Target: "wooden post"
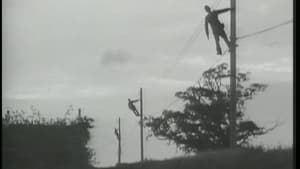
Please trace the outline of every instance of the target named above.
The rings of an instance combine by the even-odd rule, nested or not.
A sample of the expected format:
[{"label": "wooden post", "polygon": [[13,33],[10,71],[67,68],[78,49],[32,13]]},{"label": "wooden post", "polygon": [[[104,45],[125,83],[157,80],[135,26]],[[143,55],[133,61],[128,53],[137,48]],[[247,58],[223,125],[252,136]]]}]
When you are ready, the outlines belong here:
[{"label": "wooden post", "polygon": [[230,114],[230,147],[233,148],[235,147],[236,141],[236,95],[236,0],[231,0],[231,8],[234,10],[231,10],[231,34],[230,39],[231,37],[230,56],[231,78],[230,83],[231,95]]},{"label": "wooden post", "polygon": [[142,92],[142,88],[140,88],[140,135],[141,139],[140,137],[141,141],[140,139],[141,143],[141,161],[145,160],[144,159],[144,155],[143,142],[143,101]]},{"label": "wooden post", "polygon": [[81,109],[79,107],[78,112],[78,119],[81,119]]},{"label": "wooden post", "polygon": [[118,127],[119,132],[118,147],[118,164],[122,163],[121,162],[121,127],[120,116],[118,121],[119,125],[119,129]]}]

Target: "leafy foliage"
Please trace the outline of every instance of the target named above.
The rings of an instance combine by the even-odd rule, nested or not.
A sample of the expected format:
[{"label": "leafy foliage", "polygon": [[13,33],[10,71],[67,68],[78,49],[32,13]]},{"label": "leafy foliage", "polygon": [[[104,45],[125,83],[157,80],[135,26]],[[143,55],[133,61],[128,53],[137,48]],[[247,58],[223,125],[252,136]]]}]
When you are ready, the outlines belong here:
[{"label": "leafy foliage", "polygon": [[15,111],[7,111],[5,115],[2,118],[2,134],[3,138],[2,149],[2,167],[8,169],[15,169],[19,168],[30,169],[51,169],[55,168],[58,169],[62,168],[67,169],[81,169],[89,167],[93,156],[92,150],[86,147],[87,144],[90,138],[89,128],[92,128],[93,119],[85,117],[74,119],[67,118],[47,119],[40,116],[39,112],[35,112],[27,117],[25,112]]},{"label": "leafy foliage", "polygon": [[[148,117],[145,125],[150,128],[151,134],[161,139],[172,141],[181,149],[187,152],[194,152],[207,149],[225,148],[229,146],[229,124],[230,102],[230,87],[228,83],[230,75],[227,64],[223,63],[203,73],[202,79],[198,81],[198,85],[187,88],[185,91],[179,91],[174,95],[185,102],[184,111],[164,110],[160,117],[155,117],[152,116]],[[236,115],[237,133],[237,145],[242,146],[248,144],[251,137],[265,134],[274,128],[267,129],[263,127],[259,127],[254,121],[244,119],[245,105],[246,101],[251,100],[258,92],[262,92],[267,88],[266,84],[255,83],[249,84],[249,73],[238,73],[236,78],[237,80],[237,111]]]}]

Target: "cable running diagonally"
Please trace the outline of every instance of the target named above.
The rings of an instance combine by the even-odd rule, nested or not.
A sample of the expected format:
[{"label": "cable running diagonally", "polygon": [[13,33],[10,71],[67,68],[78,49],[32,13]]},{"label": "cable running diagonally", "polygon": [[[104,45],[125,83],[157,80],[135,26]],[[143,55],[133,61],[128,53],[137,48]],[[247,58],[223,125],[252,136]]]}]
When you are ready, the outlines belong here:
[{"label": "cable running diagonally", "polygon": [[[177,63],[178,63],[178,59],[184,55],[197,38],[203,29],[203,24],[204,18],[202,18],[201,23],[197,25],[195,30],[191,36],[186,42],[182,49],[179,53],[179,54],[175,59],[175,63],[170,67],[172,68],[176,67]],[[176,98],[176,99],[169,103],[166,107],[168,108],[170,107],[179,101],[179,98]],[[220,4],[221,0],[215,0],[211,6],[212,6],[212,8],[216,7]],[[213,67],[222,57],[220,57],[214,64],[209,67],[209,69]],[[199,80],[200,82],[202,77],[200,77],[200,79],[195,82],[192,86],[193,86],[197,85]],[[166,70],[163,74],[163,76],[166,76],[166,72],[167,72]],[[226,51],[221,55],[224,55],[228,52]]]},{"label": "cable running diagonally", "polygon": [[[291,19],[289,20],[284,22],[262,30],[255,32],[244,35],[241,36],[237,38],[238,40],[253,36],[259,34],[272,30],[285,25],[293,22],[293,19]],[[201,31],[195,31],[192,35],[192,36],[187,42],[180,54],[182,54],[179,56],[184,55],[190,44],[192,44],[197,37],[200,32]],[[214,67],[223,57],[219,57],[208,69],[208,70]],[[167,108],[168,108],[178,102],[179,100],[180,99],[176,98],[177,99],[168,104]],[[203,77],[202,75],[192,86],[194,87],[201,82],[201,81]],[[230,50],[226,50],[223,54],[224,55]],[[197,28],[200,27],[201,24],[197,26]],[[178,59],[177,57],[176,60]],[[216,2],[218,1],[214,1]],[[213,3],[215,4],[217,3]],[[220,0],[219,1],[220,3]]]},{"label": "cable running diagonally", "polygon": [[284,22],[273,26],[259,31],[251,33],[244,35],[241,36],[236,39],[239,40],[249,37],[259,34],[264,33],[266,32],[277,28],[288,24],[293,22],[293,19],[291,19],[289,20]]},{"label": "cable running diagonally", "polygon": [[[202,18],[201,22],[196,26],[195,30],[192,34],[190,38],[188,39],[183,47],[180,51],[178,55],[175,59],[175,62],[167,69],[163,72],[163,77],[164,77],[169,73],[171,69],[177,66],[179,58],[184,56],[190,47],[195,41],[203,30],[204,27],[203,26],[204,18]],[[221,0],[215,0],[213,4],[212,5],[211,4],[212,8],[216,7],[220,4]]]},{"label": "cable running diagonally", "polygon": [[[222,60],[224,55],[228,52],[230,51],[228,50],[226,50],[223,54],[223,55],[218,58],[217,58],[215,62],[212,62],[214,63],[205,70],[208,70],[214,67]],[[176,99],[169,103],[166,107],[166,108],[170,108],[172,105],[176,104],[179,100],[179,98],[176,98]],[[196,87],[197,84],[201,84],[200,83],[203,78],[203,76],[200,76],[200,78],[196,80],[194,84],[193,83],[192,87]]]}]

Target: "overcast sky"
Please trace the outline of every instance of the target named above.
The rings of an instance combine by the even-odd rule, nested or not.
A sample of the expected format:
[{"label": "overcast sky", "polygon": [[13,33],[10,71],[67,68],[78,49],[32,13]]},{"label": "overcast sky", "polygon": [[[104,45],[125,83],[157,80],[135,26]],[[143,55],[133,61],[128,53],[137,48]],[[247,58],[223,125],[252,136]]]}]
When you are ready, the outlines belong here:
[{"label": "overcast sky", "polygon": [[[43,0],[3,0],[3,29],[2,33],[3,65],[2,71],[3,79],[2,85],[3,93],[2,97],[3,109],[10,107],[29,110],[31,104],[35,106],[47,115],[54,116],[61,116],[70,105],[83,108],[85,114],[96,119],[91,145],[96,152],[97,161],[102,165],[113,165],[116,161],[117,144],[113,134],[113,129],[117,124],[116,118],[121,116],[124,131],[123,158],[127,162],[139,160],[139,148],[134,148],[138,143],[138,128],[137,121],[127,107],[127,97],[133,98],[138,97],[139,88],[143,86],[145,101],[145,114],[159,114],[161,110],[174,100],[174,93],[193,84],[202,72],[217,61],[222,62],[228,62],[229,54],[222,57],[216,55],[215,46],[212,36],[208,42],[205,36],[202,23],[205,16],[203,8],[204,4],[215,4],[215,8],[222,8],[229,7],[229,0],[191,0],[185,1],[173,0]],[[266,33],[238,41],[237,56],[238,70],[249,71],[254,82],[267,82],[270,86],[267,91],[259,96],[248,105],[247,116],[266,126],[278,118],[285,123],[272,133],[257,139],[253,143],[272,145],[280,144],[291,145],[292,141],[292,104],[293,26],[289,24]],[[292,19],[293,15],[293,0],[242,0],[237,2],[237,32],[238,36],[254,32]],[[145,158],[162,158],[180,155],[173,146],[168,146],[163,142],[153,139],[146,142]],[[183,56],[179,56],[180,51],[197,28],[201,30],[198,37]],[[229,29],[229,13],[225,13],[220,18],[225,24],[227,34]],[[173,105],[169,108],[177,109],[178,105]]]}]

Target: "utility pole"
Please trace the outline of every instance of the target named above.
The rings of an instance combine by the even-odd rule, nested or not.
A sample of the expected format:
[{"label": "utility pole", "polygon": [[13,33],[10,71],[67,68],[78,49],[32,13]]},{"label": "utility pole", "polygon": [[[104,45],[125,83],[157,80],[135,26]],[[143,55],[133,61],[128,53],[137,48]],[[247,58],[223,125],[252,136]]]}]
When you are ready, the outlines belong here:
[{"label": "utility pole", "polygon": [[[145,160],[144,159],[144,155],[143,138],[143,103],[142,88],[140,88],[140,99],[130,100],[128,97],[128,106],[131,111],[136,115],[134,116],[140,116],[140,123],[139,121],[140,127],[140,145],[141,151],[140,149],[141,153],[141,161]],[[136,107],[132,104],[136,102],[139,101],[140,103],[140,112],[138,112],[136,108]]]},{"label": "utility pole", "polygon": [[140,88],[140,135],[141,139],[140,137],[141,141],[141,161],[145,160],[144,159],[143,139],[143,101],[142,92],[142,88]]},{"label": "utility pole", "polygon": [[81,108],[79,108],[78,111],[78,119],[81,119]]},{"label": "utility pole", "polygon": [[122,163],[121,162],[121,125],[120,118],[119,116],[118,123],[118,132],[119,130],[118,134],[119,132],[118,146],[118,164]]},{"label": "utility pole", "polygon": [[234,148],[236,144],[236,98],[236,0],[231,0],[231,9],[232,7],[231,14],[231,34],[230,38],[231,43],[230,52],[230,67],[231,71],[230,86],[231,91],[230,116],[230,148]]}]

